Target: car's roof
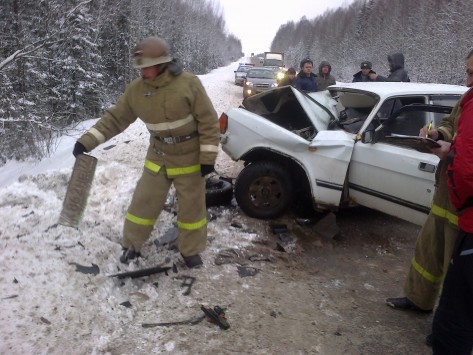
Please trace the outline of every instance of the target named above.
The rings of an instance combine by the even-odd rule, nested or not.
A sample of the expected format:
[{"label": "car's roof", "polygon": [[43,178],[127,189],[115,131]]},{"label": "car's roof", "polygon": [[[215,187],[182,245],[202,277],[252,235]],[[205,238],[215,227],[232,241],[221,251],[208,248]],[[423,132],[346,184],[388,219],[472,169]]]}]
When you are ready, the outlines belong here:
[{"label": "car's roof", "polygon": [[381,97],[406,95],[445,94],[464,94],[468,89],[468,87],[459,85],[455,85],[431,83],[382,82],[367,82],[347,83],[337,82],[336,84],[329,87],[329,91],[338,88],[348,90],[360,90],[375,93]]}]

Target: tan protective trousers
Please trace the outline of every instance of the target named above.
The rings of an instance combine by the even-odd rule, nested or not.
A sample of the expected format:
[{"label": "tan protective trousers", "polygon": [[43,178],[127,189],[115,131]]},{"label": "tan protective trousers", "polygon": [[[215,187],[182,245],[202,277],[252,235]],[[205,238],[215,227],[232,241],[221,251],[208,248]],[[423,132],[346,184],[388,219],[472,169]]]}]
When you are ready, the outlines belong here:
[{"label": "tan protective trousers", "polygon": [[404,285],[404,291],[407,298],[408,298],[420,308],[424,310],[433,310],[437,301],[441,288],[444,277],[448,268],[456,238],[458,233],[458,227],[447,219],[434,214],[439,209],[434,205],[425,222],[417,238],[414,257],[411,262],[410,269]]},{"label": "tan protective trousers", "polygon": [[171,184],[175,186],[178,202],[178,210],[177,219],[178,231],[177,246],[183,256],[191,256],[202,252],[205,248],[207,240],[207,226],[205,196],[205,179],[201,176],[200,171],[194,173],[175,176],[169,178],[166,173],[164,166],[156,173],[145,168],[134,192],[132,200],[126,215],[123,233],[123,246],[127,248],[134,247],[135,251],[140,251],[142,246],[149,238],[155,223],[164,206]]}]

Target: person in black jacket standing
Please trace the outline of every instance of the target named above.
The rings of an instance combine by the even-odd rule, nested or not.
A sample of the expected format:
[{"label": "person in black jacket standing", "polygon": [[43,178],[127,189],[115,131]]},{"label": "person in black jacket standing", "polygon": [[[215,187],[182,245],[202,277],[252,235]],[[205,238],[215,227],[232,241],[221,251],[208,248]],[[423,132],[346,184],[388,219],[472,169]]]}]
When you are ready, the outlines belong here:
[{"label": "person in black jacket standing", "polygon": [[360,66],[360,71],[353,75],[353,78],[352,82],[362,82],[375,81],[370,79],[369,75],[373,73],[373,74],[377,74],[372,69],[372,63],[368,61],[363,61]]},{"label": "person in black jacket standing", "polygon": [[389,82],[410,82],[410,80],[407,72],[404,68],[405,59],[403,53],[395,53],[388,56],[388,62],[390,69],[390,73],[388,77],[381,76],[374,73],[369,75],[370,79],[374,81]]},{"label": "person in black jacket standing", "polygon": [[302,60],[300,64],[300,71],[297,76],[295,82],[295,87],[303,91],[308,92],[317,92],[317,82],[316,80],[317,76],[312,72],[313,66],[313,61],[309,58],[305,58],[307,59]]}]

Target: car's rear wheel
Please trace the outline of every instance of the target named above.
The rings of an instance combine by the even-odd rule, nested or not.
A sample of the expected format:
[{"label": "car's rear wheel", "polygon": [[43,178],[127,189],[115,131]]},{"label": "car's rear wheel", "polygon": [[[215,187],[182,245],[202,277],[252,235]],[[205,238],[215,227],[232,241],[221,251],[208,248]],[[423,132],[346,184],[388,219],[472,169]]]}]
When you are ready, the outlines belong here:
[{"label": "car's rear wheel", "polygon": [[274,218],[282,214],[287,208],[290,203],[292,194],[292,185],[291,180],[287,172],[279,165],[268,162],[257,162],[246,166],[240,173],[235,182],[235,197],[237,202],[240,207],[248,216],[263,219],[270,218]]}]

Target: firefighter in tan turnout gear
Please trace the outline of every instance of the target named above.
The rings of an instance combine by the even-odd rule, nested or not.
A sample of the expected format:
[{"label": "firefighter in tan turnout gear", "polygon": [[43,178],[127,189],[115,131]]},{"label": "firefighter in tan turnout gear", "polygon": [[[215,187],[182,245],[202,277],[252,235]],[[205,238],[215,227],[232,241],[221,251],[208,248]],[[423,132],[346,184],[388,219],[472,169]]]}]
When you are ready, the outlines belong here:
[{"label": "firefighter in tan turnout gear", "polygon": [[133,54],[133,67],[140,69],[141,76],[130,83],[116,105],[108,109],[102,118],[76,142],[73,153],[75,155],[90,151],[123,131],[138,118],[145,123],[150,133],[150,141],[142,175],[136,186],[132,200],[125,217],[122,243],[125,251],[119,260],[125,263],[139,255],[143,244],[149,238],[155,223],[164,206],[171,183],[175,187],[179,206],[177,218],[178,232],[177,246],[187,266],[194,267],[202,265],[202,260],[199,254],[205,249],[207,238],[207,225],[205,199],[205,175],[213,171],[218,150],[219,136],[218,119],[217,114],[199,79],[194,75],[183,71],[169,54],[169,47],[163,39],[150,36],[137,45]]}]

